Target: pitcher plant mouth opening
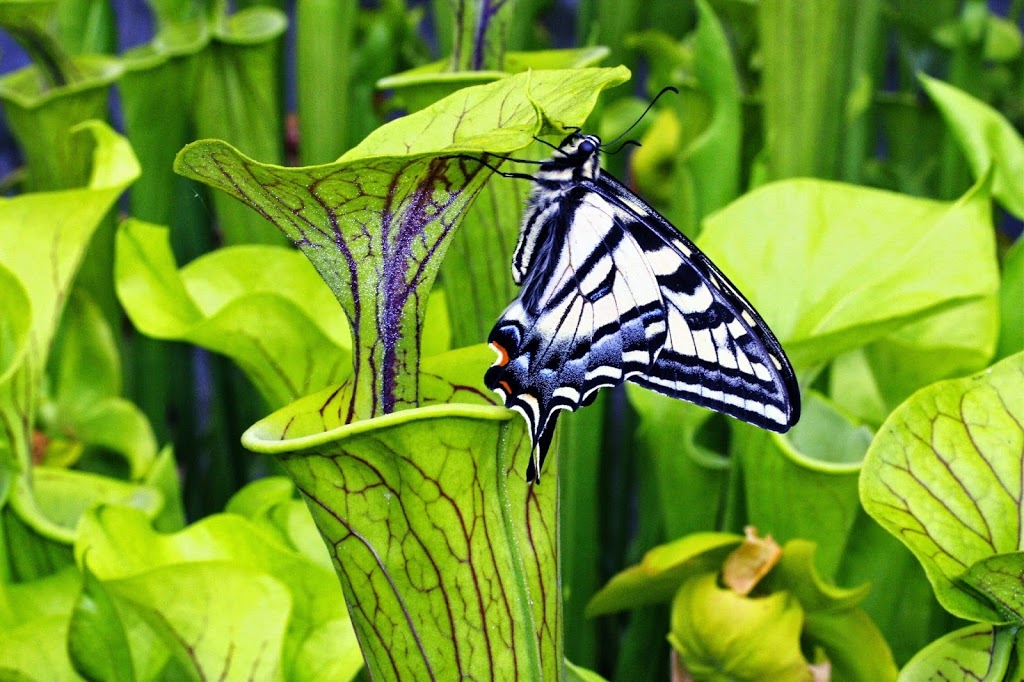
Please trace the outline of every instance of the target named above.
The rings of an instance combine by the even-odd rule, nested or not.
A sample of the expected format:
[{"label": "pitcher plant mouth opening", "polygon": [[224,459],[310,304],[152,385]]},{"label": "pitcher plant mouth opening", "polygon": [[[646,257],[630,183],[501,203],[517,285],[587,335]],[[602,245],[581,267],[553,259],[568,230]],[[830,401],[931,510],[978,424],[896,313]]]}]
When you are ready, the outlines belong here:
[{"label": "pitcher plant mouth opening", "polygon": [[490,421],[509,421],[515,414],[501,406],[476,405],[465,403],[434,404],[390,413],[378,417],[329,426],[324,418],[324,407],[337,392],[338,388],[330,388],[299,400],[275,412],[254,424],[244,432],[241,439],[244,447],[256,453],[277,455],[307,449],[411,422],[448,418],[460,418]]}]

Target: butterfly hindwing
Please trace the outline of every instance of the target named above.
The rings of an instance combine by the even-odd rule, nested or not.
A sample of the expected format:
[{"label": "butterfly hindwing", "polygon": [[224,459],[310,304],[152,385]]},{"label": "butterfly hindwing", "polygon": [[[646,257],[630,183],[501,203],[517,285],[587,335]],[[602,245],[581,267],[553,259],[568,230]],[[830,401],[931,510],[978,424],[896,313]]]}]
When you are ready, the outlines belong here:
[{"label": "butterfly hindwing", "polygon": [[795,377],[777,340],[751,306],[711,261],[648,205],[598,167],[596,137],[575,135],[568,137],[553,160],[540,166],[513,261],[513,273],[522,290],[493,328],[489,340],[499,358],[484,376],[486,385],[500,394],[506,406],[524,415],[535,448],[527,474],[528,480],[538,480],[559,410],[573,410],[593,400],[599,388],[616,386],[628,380],[676,398],[681,398],[776,431],[787,431],[799,415],[799,393]]},{"label": "butterfly hindwing", "polygon": [[592,188],[627,212],[633,222],[627,229],[640,242],[656,275],[663,298],[668,322],[668,335],[655,363],[645,372],[631,380],[650,389],[725,413],[763,428],[778,431],[786,431],[799,417],[799,388],[780,344],[751,305],[728,279],[709,259],[656,212],[611,177],[603,175]]}]

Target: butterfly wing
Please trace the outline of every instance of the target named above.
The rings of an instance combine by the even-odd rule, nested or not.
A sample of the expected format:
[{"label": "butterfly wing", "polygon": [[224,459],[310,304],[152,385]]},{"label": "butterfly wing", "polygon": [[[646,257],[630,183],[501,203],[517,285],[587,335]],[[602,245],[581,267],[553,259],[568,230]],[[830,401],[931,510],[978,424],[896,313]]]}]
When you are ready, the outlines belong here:
[{"label": "butterfly wing", "polygon": [[670,396],[684,399],[773,431],[785,432],[798,420],[800,411],[799,388],[794,373],[779,342],[764,321],[728,278],[691,242],[648,205],[606,173],[590,187],[622,212],[624,228],[643,250],[657,280],[664,301],[668,335],[653,364],[644,372],[631,378],[635,383]]},{"label": "butterfly wing", "polygon": [[618,385],[628,377],[646,370],[654,363],[656,350],[663,344],[667,331],[664,305],[655,275],[638,244],[623,230],[620,212],[598,195],[581,186],[567,193],[558,210],[551,211],[533,250],[533,258],[523,278],[521,292],[500,318],[488,338],[499,358],[485,376],[485,383],[501,395],[506,406],[524,415],[536,448],[526,477],[536,481],[553,433],[557,413],[591,402],[600,388]]},{"label": "butterfly wing", "polygon": [[669,396],[684,399],[774,431],[786,431],[799,417],[799,390],[794,374],[777,340],[749,303],[710,260],[653,209],[604,172],[596,181],[583,180],[559,199],[556,206],[533,207],[546,218],[531,227],[529,263],[522,275],[521,292],[501,317],[488,338],[499,358],[485,376],[485,383],[502,396],[505,405],[526,417],[535,448],[526,479],[537,480],[552,436],[558,412],[589,403],[601,387],[613,387],[629,380]]}]

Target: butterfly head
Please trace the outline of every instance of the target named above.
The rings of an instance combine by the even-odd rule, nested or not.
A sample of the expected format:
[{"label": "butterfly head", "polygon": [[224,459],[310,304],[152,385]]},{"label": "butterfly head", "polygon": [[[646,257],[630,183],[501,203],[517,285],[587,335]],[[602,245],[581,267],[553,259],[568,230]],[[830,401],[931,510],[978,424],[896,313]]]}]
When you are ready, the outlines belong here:
[{"label": "butterfly head", "polygon": [[573,132],[564,139],[550,160],[541,166],[541,175],[546,175],[549,180],[572,182],[577,182],[581,180],[596,180],[600,172],[600,163],[599,154],[601,147],[601,141],[598,136]]}]

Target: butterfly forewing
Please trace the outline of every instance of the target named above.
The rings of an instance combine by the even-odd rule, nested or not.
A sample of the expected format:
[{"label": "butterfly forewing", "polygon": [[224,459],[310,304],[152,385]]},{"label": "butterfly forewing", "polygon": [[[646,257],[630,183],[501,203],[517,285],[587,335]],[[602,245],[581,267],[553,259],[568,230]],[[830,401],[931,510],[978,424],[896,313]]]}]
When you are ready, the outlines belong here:
[{"label": "butterfly forewing", "polygon": [[486,374],[485,383],[500,394],[506,406],[521,413],[528,423],[535,450],[526,478],[537,481],[559,411],[589,403],[600,388],[616,386],[627,380],[776,431],[786,431],[799,417],[799,393],[796,380],[779,343],[751,306],[709,259],[650,207],[597,166],[597,137],[572,134],[537,174],[513,261],[513,273],[522,290],[494,327],[489,339],[499,358]]}]

